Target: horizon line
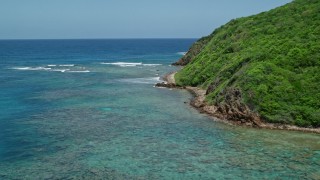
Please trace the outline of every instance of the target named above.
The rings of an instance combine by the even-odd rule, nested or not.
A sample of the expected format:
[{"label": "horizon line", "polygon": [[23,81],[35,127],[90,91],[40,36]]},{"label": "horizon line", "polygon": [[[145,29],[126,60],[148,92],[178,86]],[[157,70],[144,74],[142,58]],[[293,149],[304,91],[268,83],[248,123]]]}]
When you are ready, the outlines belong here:
[{"label": "horizon line", "polygon": [[198,39],[202,37],[197,37],[179,38],[170,37],[168,38],[153,38],[149,37],[147,38],[20,38],[22,39],[16,38],[0,39],[0,41],[20,40],[144,40],[142,39],[149,40],[153,40],[160,39],[158,40],[164,39],[162,40],[169,39]]}]

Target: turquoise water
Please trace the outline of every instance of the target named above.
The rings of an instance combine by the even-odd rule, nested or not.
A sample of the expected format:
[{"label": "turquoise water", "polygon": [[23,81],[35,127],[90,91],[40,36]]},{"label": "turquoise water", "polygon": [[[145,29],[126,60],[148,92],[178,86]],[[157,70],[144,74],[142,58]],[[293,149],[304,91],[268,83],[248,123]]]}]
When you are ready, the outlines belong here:
[{"label": "turquoise water", "polygon": [[187,91],[153,88],[154,84],[161,81],[160,77],[168,72],[178,70],[168,64],[178,59],[194,40],[188,39],[173,39],[169,40],[70,40],[48,41],[0,41],[0,114],[0,179],[207,179],[320,179],[320,136],[315,134],[274,130],[265,130],[231,126],[220,123],[198,112],[185,103],[192,97]]}]

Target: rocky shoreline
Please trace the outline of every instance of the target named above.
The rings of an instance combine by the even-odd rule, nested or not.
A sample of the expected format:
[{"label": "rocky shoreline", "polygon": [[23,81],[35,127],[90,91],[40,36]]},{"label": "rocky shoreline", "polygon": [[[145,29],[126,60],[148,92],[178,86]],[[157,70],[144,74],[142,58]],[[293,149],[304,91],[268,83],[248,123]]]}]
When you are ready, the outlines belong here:
[{"label": "rocky shoreline", "polygon": [[170,88],[179,89],[185,89],[191,92],[194,96],[190,103],[191,106],[197,109],[200,113],[204,113],[209,115],[210,117],[214,117],[215,120],[234,125],[246,126],[258,128],[273,129],[277,129],[295,131],[299,131],[315,133],[320,134],[320,128],[305,128],[291,125],[267,123],[262,120],[259,115],[253,112],[244,104],[240,102],[241,96],[241,92],[239,92],[235,89],[229,90],[226,92],[227,101],[222,105],[209,105],[205,102],[206,90],[196,87],[187,86],[185,87],[177,86],[175,82],[174,76],[177,72],[171,72],[163,77],[165,82],[155,84],[156,87]]}]

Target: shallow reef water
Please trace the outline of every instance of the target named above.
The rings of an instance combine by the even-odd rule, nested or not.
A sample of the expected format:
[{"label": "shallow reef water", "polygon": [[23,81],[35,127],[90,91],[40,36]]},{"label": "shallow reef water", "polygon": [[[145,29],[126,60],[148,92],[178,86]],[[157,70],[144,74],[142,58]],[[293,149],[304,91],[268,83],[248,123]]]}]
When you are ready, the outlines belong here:
[{"label": "shallow reef water", "polygon": [[[227,125],[216,121],[198,112],[185,103],[193,97],[186,91],[155,88],[154,84],[160,81],[164,74],[178,69],[168,65],[177,60],[194,40],[186,39],[172,39],[170,40],[101,40],[17,41],[0,41],[0,58],[1,62],[0,82],[0,129],[0,179],[215,179],[320,179],[320,136],[316,134],[275,130],[257,129]],[[70,70],[62,71],[52,71],[62,67]]]}]

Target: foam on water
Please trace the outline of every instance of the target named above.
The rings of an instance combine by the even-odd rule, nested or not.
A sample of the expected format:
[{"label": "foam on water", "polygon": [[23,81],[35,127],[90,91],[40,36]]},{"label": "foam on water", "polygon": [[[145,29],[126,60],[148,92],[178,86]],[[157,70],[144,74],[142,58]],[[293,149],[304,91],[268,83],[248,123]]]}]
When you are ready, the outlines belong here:
[{"label": "foam on water", "polygon": [[117,81],[122,82],[128,83],[139,84],[154,84],[160,82],[161,82],[160,77],[148,77],[146,78],[132,78],[120,79]]},{"label": "foam on water", "polygon": [[138,65],[135,65],[131,64],[133,65],[129,64],[127,65],[118,65],[121,67],[136,67]]},{"label": "foam on water", "polygon": [[108,65],[113,65],[123,67],[129,67],[144,66],[159,66],[163,64],[145,64],[141,62],[120,62],[106,63],[104,62],[99,64]]},{"label": "foam on water", "polygon": [[182,56],[186,55],[187,52],[178,52],[175,54],[182,55],[184,55]]},{"label": "foam on water", "polygon": [[[56,65],[47,65],[47,67],[13,67],[9,69],[11,69],[25,71],[41,71],[62,72],[79,73],[89,73],[90,71],[85,69],[84,67],[77,68],[69,69],[71,68],[66,69],[62,69],[56,68],[55,69]],[[72,67],[75,65],[59,65],[59,67]]]},{"label": "foam on water", "polygon": [[142,62],[135,63],[127,62],[118,62],[108,63],[102,62],[104,63],[100,63],[106,65],[110,65],[125,66],[133,66],[142,65]]},{"label": "foam on water", "polygon": [[[174,52],[186,51],[193,41],[173,40],[67,40],[40,41],[0,41],[0,122],[0,179],[205,179],[320,179],[320,135],[313,134],[230,126],[216,122],[190,107],[188,103],[192,96],[188,91],[152,88],[154,84],[161,81],[160,77],[166,73],[176,71],[178,67],[168,65],[182,57]],[[114,60],[127,62],[122,67],[118,64],[100,65],[101,59],[109,63]],[[73,73],[68,71],[89,71],[97,73]],[[162,64],[161,66],[144,66],[145,63]],[[61,67],[67,64],[75,64],[75,67]],[[27,74],[28,69],[38,69]]]},{"label": "foam on water", "polygon": [[91,71],[87,70],[68,70],[70,71],[66,71],[64,72],[77,73],[88,73]]},{"label": "foam on water", "polygon": [[38,71],[41,70],[39,71],[43,70],[42,71],[46,70],[44,71],[51,70],[51,68],[41,67],[14,67],[10,69],[19,70],[27,70],[34,71]]},{"label": "foam on water", "polygon": [[143,64],[143,66],[159,66],[163,64],[161,64]]},{"label": "foam on water", "polygon": [[65,72],[71,70],[69,69],[52,69],[51,71],[61,72]]}]

